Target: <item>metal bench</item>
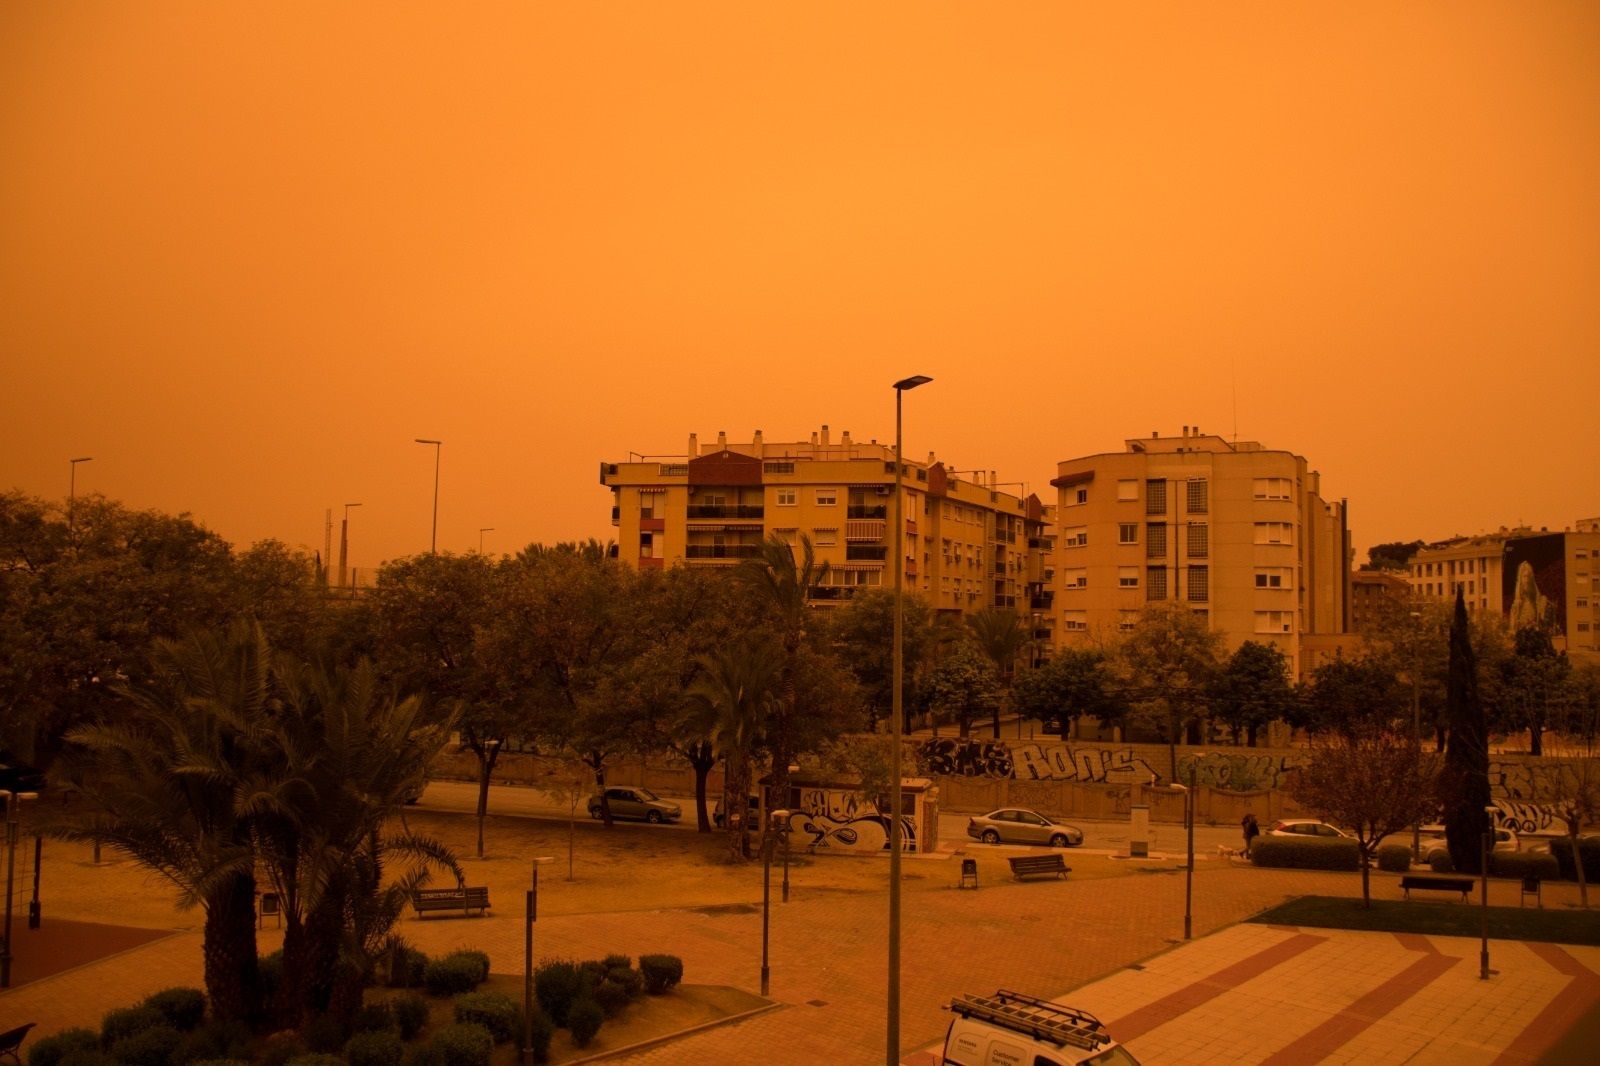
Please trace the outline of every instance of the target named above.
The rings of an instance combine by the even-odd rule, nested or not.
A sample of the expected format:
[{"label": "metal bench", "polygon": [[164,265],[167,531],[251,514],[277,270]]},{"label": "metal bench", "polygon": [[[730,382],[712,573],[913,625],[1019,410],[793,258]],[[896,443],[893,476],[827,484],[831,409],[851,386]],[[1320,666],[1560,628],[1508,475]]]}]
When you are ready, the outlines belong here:
[{"label": "metal bench", "polygon": [[1459,892],[1465,903],[1475,883],[1472,878],[1408,875],[1401,878],[1400,885],[1405,894],[1405,898],[1409,901],[1409,892],[1414,889]]},{"label": "metal bench", "polygon": [[464,886],[453,889],[425,889],[412,891],[411,901],[419,919],[425,912],[457,913],[461,916],[470,916],[472,909],[477,909],[481,915],[490,908],[487,886],[470,887]]},{"label": "metal bench", "polygon": [[14,1066],[21,1066],[21,1060],[19,1054],[19,1049],[28,1032],[34,1027],[36,1023],[28,1023],[0,1034],[0,1064],[8,1060]]},{"label": "metal bench", "polygon": [[1049,855],[1012,857],[1008,859],[1013,877],[1017,880],[1036,875],[1054,875],[1063,880],[1070,871],[1059,854]]}]

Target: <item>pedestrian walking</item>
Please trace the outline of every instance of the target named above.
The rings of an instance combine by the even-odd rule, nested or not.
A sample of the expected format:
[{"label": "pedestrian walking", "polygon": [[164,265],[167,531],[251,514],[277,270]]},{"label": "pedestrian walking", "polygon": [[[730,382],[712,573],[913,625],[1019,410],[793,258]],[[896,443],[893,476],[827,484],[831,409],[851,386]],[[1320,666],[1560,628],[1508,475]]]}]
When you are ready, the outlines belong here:
[{"label": "pedestrian walking", "polygon": [[1254,840],[1260,833],[1259,825],[1253,813],[1246,813],[1243,817],[1241,823],[1245,846],[1244,853],[1246,857],[1250,855]]}]

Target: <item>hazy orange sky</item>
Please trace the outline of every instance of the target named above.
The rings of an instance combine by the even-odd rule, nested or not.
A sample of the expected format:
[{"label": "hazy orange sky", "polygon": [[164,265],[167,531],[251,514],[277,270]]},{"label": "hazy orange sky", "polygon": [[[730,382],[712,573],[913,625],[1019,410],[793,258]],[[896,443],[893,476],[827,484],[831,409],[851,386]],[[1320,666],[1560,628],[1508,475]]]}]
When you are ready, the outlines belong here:
[{"label": "hazy orange sky", "polygon": [[1357,545],[1528,523],[1561,527],[1600,508],[1600,5],[1589,3],[1018,5],[67,3],[0,4],[0,486],[64,498],[70,456],[88,456],[77,485],[143,507],[188,511],[239,544],[270,536],[321,549],[325,509],[352,502],[355,564],[428,549],[434,452],[412,438],[443,438],[439,547],[512,551],[530,542],[613,534],[598,462],[684,449],[687,435],[801,439],[825,422],[860,439],[893,437],[892,380],[916,372],[937,380],[907,398],[907,452],[998,471],[1048,497],[1055,462],[1189,424],[1307,455],[1330,497],[1349,497]]}]

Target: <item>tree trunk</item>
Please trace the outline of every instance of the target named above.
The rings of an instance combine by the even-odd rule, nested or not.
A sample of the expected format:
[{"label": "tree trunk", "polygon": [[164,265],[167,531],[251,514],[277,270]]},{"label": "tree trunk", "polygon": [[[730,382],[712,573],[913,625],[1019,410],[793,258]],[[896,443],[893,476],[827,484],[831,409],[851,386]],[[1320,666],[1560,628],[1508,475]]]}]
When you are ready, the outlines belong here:
[{"label": "tree trunk", "polygon": [[715,757],[709,743],[702,742],[691,746],[685,753],[695,773],[695,790],[699,832],[709,833],[712,827],[707,807],[708,776],[714,765]]},{"label": "tree trunk", "polygon": [[612,828],[614,824],[606,793],[606,776],[603,760],[591,754],[590,756],[585,756],[584,760],[593,769],[596,786],[600,801],[600,809],[604,827],[608,829]]},{"label": "tree trunk", "polygon": [[1247,744],[1250,748],[1258,747],[1258,732],[1259,726],[1252,722],[1247,728]]},{"label": "tree trunk", "polygon": [[1368,852],[1368,843],[1364,840],[1359,840],[1361,859],[1361,866],[1363,901],[1364,909],[1371,909],[1370,884],[1370,864]]},{"label": "tree trunk", "polygon": [[250,874],[233,875],[215,894],[207,898],[203,940],[204,982],[213,1017],[223,1021],[254,1021],[260,1005],[255,932],[255,880]]},{"label": "tree trunk", "polygon": [[1580,905],[1584,910],[1588,910],[1587,886],[1582,854],[1579,845],[1579,827],[1574,823],[1569,823],[1569,837],[1580,896]]},{"label": "tree trunk", "polygon": [[739,863],[749,859],[747,821],[749,809],[750,772],[748,758],[742,757],[729,766],[728,799],[725,805],[725,826],[730,834],[730,850],[732,858]]},{"label": "tree trunk", "polygon": [[1530,754],[1534,756],[1542,756],[1542,735],[1543,731],[1540,725],[1536,724],[1530,727]]}]

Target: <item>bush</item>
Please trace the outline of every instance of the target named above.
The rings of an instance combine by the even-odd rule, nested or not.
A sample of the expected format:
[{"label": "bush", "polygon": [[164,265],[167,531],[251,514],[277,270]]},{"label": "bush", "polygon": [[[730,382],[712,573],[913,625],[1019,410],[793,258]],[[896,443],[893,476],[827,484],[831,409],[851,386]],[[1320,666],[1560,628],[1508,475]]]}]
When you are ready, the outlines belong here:
[{"label": "bush", "polygon": [[398,1023],[388,1002],[377,1002],[364,1005],[352,1015],[350,1028],[353,1034],[376,1032],[393,1032],[398,1030]]},{"label": "bush", "polygon": [[[1600,837],[1589,836],[1580,838],[1579,853],[1582,857],[1586,884],[1593,885],[1600,881]],[[1577,881],[1577,870],[1573,858],[1573,851],[1570,837],[1563,836],[1550,838],[1550,852],[1557,860],[1561,879]]]},{"label": "bush", "polygon": [[30,1046],[27,1057],[28,1066],[57,1066],[70,1053],[96,1050],[100,1044],[98,1034],[87,1028],[79,1027],[62,1031],[40,1039]]},{"label": "bush", "polygon": [[1252,846],[1250,858],[1254,865],[1261,867],[1346,871],[1357,871],[1361,869],[1361,857],[1359,845],[1352,839],[1297,839],[1285,836],[1277,837],[1265,835],[1257,838]]},{"label": "bush", "polygon": [[1506,852],[1490,854],[1490,872],[1493,876],[1519,879],[1535,876],[1541,880],[1557,880],[1560,875],[1559,862],[1554,855],[1546,853],[1529,853]]},{"label": "bush", "polygon": [[103,1051],[96,1049],[75,1049],[66,1054],[60,1061],[59,1066],[116,1066],[116,1061]]},{"label": "bush", "polygon": [[416,994],[406,993],[394,997],[388,1001],[388,1006],[403,1040],[411,1040],[426,1026],[429,1014],[428,1002]]},{"label": "bush", "polygon": [[496,992],[473,992],[457,996],[454,1001],[454,1017],[456,1022],[480,1025],[490,1033],[497,1044],[513,1039],[518,1033],[520,1028],[520,1007],[510,996]]},{"label": "bush", "polygon": [[633,965],[631,957],[624,955],[612,954],[604,957],[602,964],[605,968],[608,971],[620,968],[621,969],[631,970]]},{"label": "bush", "polygon": [[109,1049],[115,1043],[149,1029],[168,1026],[165,1017],[153,1007],[136,1006],[111,1010],[104,1016],[101,1027],[100,1040],[102,1047]]},{"label": "bush", "polygon": [[261,1066],[285,1066],[292,1059],[308,1054],[308,1050],[297,1034],[290,1032],[279,1032],[269,1035],[264,1039],[259,1053],[256,1057]]},{"label": "bush", "polygon": [[202,1024],[184,1035],[171,1058],[173,1066],[185,1066],[202,1061],[225,1059],[251,1059],[251,1032],[244,1022],[211,1020]]},{"label": "bush", "polygon": [[311,1052],[295,1056],[288,1060],[285,1066],[345,1066],[344,1060],[340,1056],[328,1053]]},{"label": "bush", "polygon": [[534,1062],[538,1064],[548,1063],[549,1059],[549,1048],[556,1030],[555,1025],[548,1016],[536,1008],[532,1027]]},{"label": "bush", "polygon": [[596,987],[593,993],[593,999],[602,1009],[607,1018],[616,1017],[627,1005],[630,1000],[626,990],[618,983],[607,978]]},{"label": "bush", "polygon": [[557,960],[545,964],[537,969],[535,975],[536,996],[541,1008],[558,1028],[568,1026],[568,1008],[587,991],[582,973],[576,964],[567,960]]},{"label": "bush", "polygon": [[422,987],[425,981],[426,971],[430,963],[429,957],[422,951],[409,947],[401,947],[393,957],[389,965],[387,983],[389,987],[400,988]]},{"label": "bush", "polygon": [[142,1005],[157,1009],[172,1027],[182,1032],[187,1032],[197,1027],[203,1019],[206,1005],[204,993],[200,989],[185,987],[174,987],[156,993],[147,998]]},{"label": "bush", "polygon": [[1428,864],[1431,871],[1435,873],[1450,873],[1454,871],[1453,862],[1447,850],[1439,849],[1429,855]]},{"label": "bush", "polygon": [[440,1058],[438,1053],[429,1042],[407,1045],[401,1066],[440,1066]]},{"label": "bush", "polygon": [[642,974],[646,991],[653,995],[660,995],[681,982],[683,974],[683,965],[681,959],[673,955],[656,954],[641,956],[639,960],[639,968]]},{"label": "bush", "polygon": [[644,992],[644,978],[639,972],[630,968],[614,967],[608,971],[607,976],[608,980],[621,986],[627,994],[629,999],[639,998]]},{"label": "bush", "polygon": [[276,997],[277,990],[281,982],[283,966],[283,954],[281,949],[258,958],[258,977],[261,1001],[270,1005]]},{"label": "bush", "polygon": [[438,1066],[488,1066],[493,1047],[493,1039],[490,1033],[479,1025],[467,1023],[457,1023],[441,1027],[431,1040],[431,1045],[438,1058]]},{"label": "bush", "polygon": [[342,1047],[349,1034],[345,1027],[337,1018],[327,1015],[319,1015],[307,1023],[302,1030],[302,1038],[311,1052],[332,1054]]},{"label": "bush", "polygon": [[1385,871],[1403,873],[1408,872],[1411,864],[1411,851],[1408,846],[1401,844],[1383,844],[1377,850],[1376,855],[1378,868]]},{"label": "bush", "polygon": [[569,1009],[568,1024],[574,1044],[580,1048],[587,1047],[603,1024],[604,1012],[600,1005],[592,999],[579,999]]},{"label": "bush", "polygon": [[190,1066],[253,1066],[252,1060],[245,1058],[219,1058],[217,1059],[209,1059],[195,1060]]},{"label": "bush", "polygon": [[169,1066],[174,1052],[183,1038],[176,1028],[163,1024],[155,1027],[144,1029],[113,1043],[109,1050],[112,1058],[126,1066]]},{"label": "bush", "polygon": [[445,959],[458,959],[469,960],[475,965],[478,976],[477,981],[481,983],[488,978],[490,970],[490,959],[486,953],[475,950],[462,950],[451,953]]},{"label": "bush", "polygon": [[425,983],[429,993],[438,996],[453,995],[472,991],[483,980],[482,968],[476,959],[458,954],[431,961],[425,970]]},{"label": "bush", "polygon": [[351,1066],[399,1066],[405,1050],[398,1035],[392,1031],[362,1031],[351,1037],[344,1047],[344,1057]]}]

